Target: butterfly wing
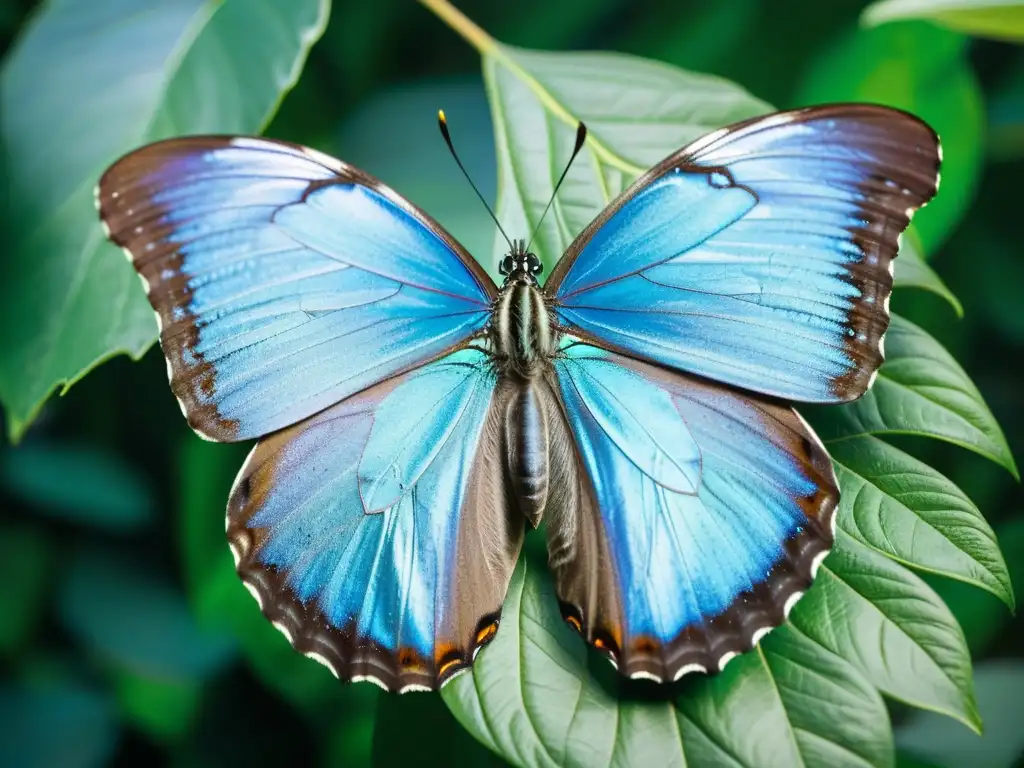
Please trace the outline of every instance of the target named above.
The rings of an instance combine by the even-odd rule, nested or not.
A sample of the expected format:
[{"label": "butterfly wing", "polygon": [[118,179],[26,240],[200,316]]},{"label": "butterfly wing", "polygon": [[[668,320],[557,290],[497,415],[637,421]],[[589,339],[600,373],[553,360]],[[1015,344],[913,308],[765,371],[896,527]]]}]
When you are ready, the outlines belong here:
[{"label": "butterfly wing", "polygon": [[226,441],[257,437],[297,422],[369,386],[451,351],[484,326],[496,288],[484,271],[437,223],[367,174],[314,151],[277,141],[236,137],[190,137],[151,144],[122,158],[103,175],[97,192],[100,214],[112,240],[124,248],[141,276],[158,319],[172,387],[191,425],[203,436]]},{"label": "butterfly wing", "polygon": [[296,648],[324,664],[343,680],[369,679],[390,690],[434,689],[472,661],[477,649],[492,638],[522,538],[523,517],[510,515],[503,471],[502,434],[505,397],[482,352],[468,348],[369,389],[258,443],[238,476],[229,501],[227,528],[238,571],[268,616]]},{"label": "butterfly wing", "polygon": [[927,125],[905,113],[871,105],[837,105],[780,113],[743,122],[706,136],[665,160],[641,178],[575,240],[545,286],[564,328],[601,346],[754,391],[796,401],[837,402],[862,396],[881,361],[897,241],[914,211],[933,197],[937,188],[940,154],[937,136]]},{"label": "butterfly wing", "polygon": [[797,598],[809,587],[816,569],[831,547],[838,488],[827,453],[811,430],[790,407],[709,381],[640,362],[582,343],[568,342],[556,364],[556,379],[551,384],[560,414],[551,419],[553,484],[565,490],[548,513],[549,558],[566,619],[628,675],[670,682],[691,671],[717,671],[732,657],[752,647],[771,628],[782,623]]}]

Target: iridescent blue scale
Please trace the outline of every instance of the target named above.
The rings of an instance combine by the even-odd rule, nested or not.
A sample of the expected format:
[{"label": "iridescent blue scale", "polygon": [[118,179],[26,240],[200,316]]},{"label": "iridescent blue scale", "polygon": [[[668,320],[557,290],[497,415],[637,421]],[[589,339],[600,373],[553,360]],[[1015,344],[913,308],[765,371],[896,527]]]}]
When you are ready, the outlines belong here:
[{"label": "iridescent blue scale", "polygon": [[642,176],[577,237],[542,288],[539,259],[518,240],[501,263],[501,287],[434,221],[374,178],[312,150],[254,137],[190,137],[151,144],[121,159],[104,174],[98,191],[101,219],[143,277],[158,318],[173,391],[196,432],[219,441],[259,438],[228,499],[228,537],[242,579],[293,645],[347,680],[367,679],[397,690],[435,689],[467,666],[497,631],[501,606],[527,523],[545,521],[558,599],[566,620],[628,676],[667,681],[695,671],[715,671],[783,621],[832,545],[838,491],[827,452],[788,402],[842,402],[863,395],[880,363],[898,236],[937,189],[939,153],[935,133],[911,116],[879,106],[839,105],[769,115],[724,128],[680,150]]}]

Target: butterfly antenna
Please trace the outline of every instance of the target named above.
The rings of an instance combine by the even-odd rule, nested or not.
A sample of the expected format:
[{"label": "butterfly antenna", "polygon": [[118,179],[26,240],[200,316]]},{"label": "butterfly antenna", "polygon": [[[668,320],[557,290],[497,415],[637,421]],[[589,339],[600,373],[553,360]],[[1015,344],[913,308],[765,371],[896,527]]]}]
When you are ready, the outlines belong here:
[{"label": "butterfly antenna", "polygon": [[530,246],[538,233],[541,225],[552,205],[559,188],[566,177],[569,170],[584,144],[587,136],[587,129],[584,123],[580,122],[577,128],[575,144],[573,151],[570,158],[556,184],[549,201],[542,214],[525,250],[529,252]]},{"label": "butterfly antenna", "polygon": [[446,117],[443,110],[438,110],[438,124],[443,137],[453,157],[459,168],[489,214],[509,246],[510,250],[515,250],[512,242],[505,232],[492,209],[490,207],[481,193],[474,183],[458,156],[454,148],[447,125]]}]

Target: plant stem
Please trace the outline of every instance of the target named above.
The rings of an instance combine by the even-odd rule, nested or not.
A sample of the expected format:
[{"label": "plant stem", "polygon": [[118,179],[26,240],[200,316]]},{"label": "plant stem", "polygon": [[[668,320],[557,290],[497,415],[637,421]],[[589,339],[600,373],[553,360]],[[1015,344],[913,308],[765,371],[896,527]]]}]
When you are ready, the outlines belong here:
[{"label": "plant stem", "polygon": [[[417,0],[425,7],[431,11],[447,25],[475,48],[485,60],[485,73],[488,59],[503,66],[529,87],[545,109],[574,130],[580,120],[563,104],[558,101],[536,77],[527,71],[491,36],[447,0]],[[632,176],[638,176],[644,169],[630,163],[613,152],[592,134],[587,137],[587,145],[599,160]],[[603,187],[604,181],[602,176],[599,180]]]},{"label": "plant stem", "polygon": [[454,6],[447,0],[418,0],[421,4],[430,10],[446,24],[472,45],[482,55],[493,55],[497,48],[496,42],[491,36]]}]

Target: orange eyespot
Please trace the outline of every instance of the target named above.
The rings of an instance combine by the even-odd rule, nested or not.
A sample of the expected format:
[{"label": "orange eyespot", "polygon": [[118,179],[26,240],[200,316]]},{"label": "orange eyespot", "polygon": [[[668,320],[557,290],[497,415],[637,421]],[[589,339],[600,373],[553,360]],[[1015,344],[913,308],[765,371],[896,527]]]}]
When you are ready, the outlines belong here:
[{"label": "orange eyespot", "polygon": [[570,615],[565,617],[566,622],[577,632],[580,633],[582,632],[582,626],[580,620],[574,616]]},{"label": "orange eyespot", "polygon": [[438,677],[443,678],[448,672],[453,671],[461,665],[463,664],[462,660],[458,658],[453,658],[441,665],[438,671]]},{"label": "orange eyespot", "polygon": [[498,626],[498,622],[494,622],[476,632],[475,644],[478,646],[482,645],[491,641],[496,633]]},{"label": "orange eyespot", "polygon": [[620,655],[620,646],[616,638],[609,632],[602,628],[596,628],[593,632],[593,636],[591,642],[594,647],[605,652],[610,657],[614,660]]},{"label": "orange eyespot", "polygon": [[653,654],[659,650],[660,644],[654,638],[647,636],[639,636],[633,641],[632,645],[634,652],[641,654]]},{"label": "orange eyespot", "polygon": [[410,649],[401,649],[399,653],[399,664],[403,667],[407,667],[414,666],[417,662],[416,654]]}]

